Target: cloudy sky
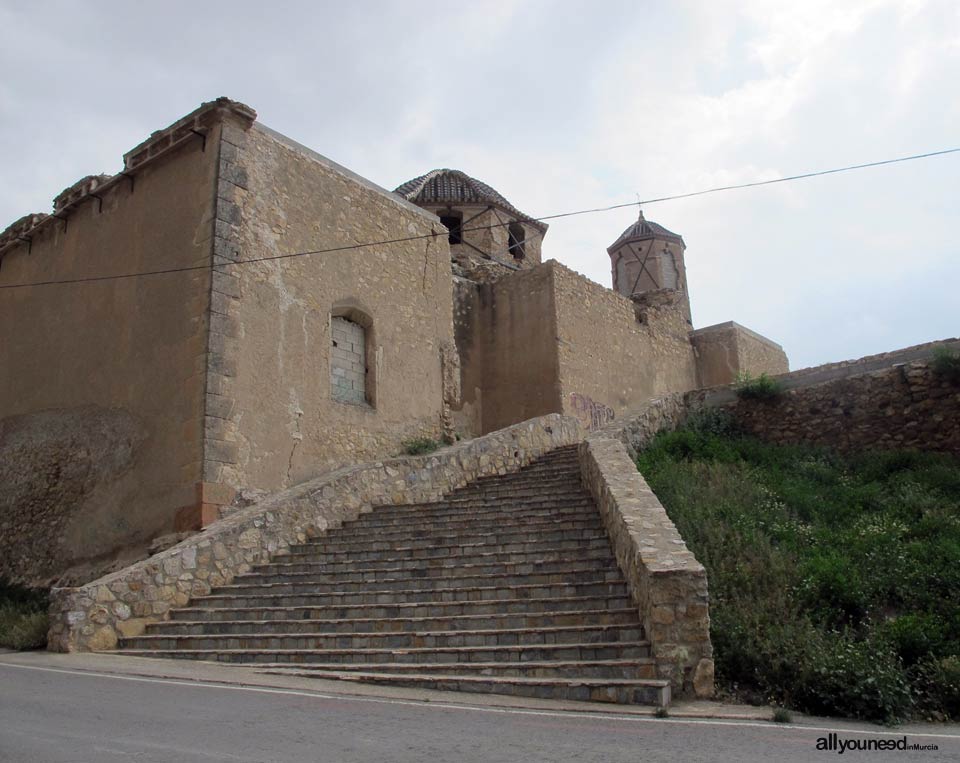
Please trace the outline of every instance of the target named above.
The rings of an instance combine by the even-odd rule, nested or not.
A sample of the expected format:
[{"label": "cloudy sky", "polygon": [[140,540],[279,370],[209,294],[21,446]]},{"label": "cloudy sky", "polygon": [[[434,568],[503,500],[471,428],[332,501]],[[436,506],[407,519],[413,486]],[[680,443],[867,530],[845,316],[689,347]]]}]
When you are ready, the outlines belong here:
[{"label": "cloudy sky", "polygon": [[[388,188],[435,167],[457,167],[492,185],[526,213],[539,216],[960,146],[960,4],[955,0],[714,0],[658,2],[607,0],[488,0],[440,5],[388,0],[285,2],[61,2],[0,0],[0,167],[0,229],[27,212],[48,211],[52,197],[85,174],[118,171],[122,153],[206,100],[225,95],[254,106],[261,121]],[[698,327],[733,319],[784,344],[794,369],[960,334],[960,233],[960,153],[875,169],[645,206],[644,215],[684,235],[694,321]],[[607,286],[610,281],[607,247],[636,216],[629,209],[555,221],[544,243],[544,253]]]}]

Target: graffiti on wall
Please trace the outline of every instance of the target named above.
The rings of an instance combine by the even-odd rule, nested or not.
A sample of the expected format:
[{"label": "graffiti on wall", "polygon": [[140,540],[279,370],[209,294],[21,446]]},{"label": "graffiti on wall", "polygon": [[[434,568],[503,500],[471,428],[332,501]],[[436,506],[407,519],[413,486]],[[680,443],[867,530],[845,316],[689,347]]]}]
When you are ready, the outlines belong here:
[{"label": "graffiti on wall", "polygon": [[570,402],[573,414],[591,430],[599,428],[614,419],[615,413],[613,409],[586,396],[578,393],[570,393]]}]

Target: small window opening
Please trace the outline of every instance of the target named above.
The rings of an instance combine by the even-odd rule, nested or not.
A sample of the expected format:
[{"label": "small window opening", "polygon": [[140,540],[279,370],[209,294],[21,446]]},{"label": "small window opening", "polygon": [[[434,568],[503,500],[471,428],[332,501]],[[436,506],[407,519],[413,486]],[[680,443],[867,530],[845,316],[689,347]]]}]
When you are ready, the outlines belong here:
[{"label": "small window opening", "polygon": [[458,244],[462,244],[462,215],[450,212],[445,215],[440,216],[441,223],[449,230],[448,240],[450,245]]},{"label": "small window opening", "polygon": [[525,234],[523,226],[518,223],[511,223],[508,228],[508,251],[517,261],[525,259]]}]

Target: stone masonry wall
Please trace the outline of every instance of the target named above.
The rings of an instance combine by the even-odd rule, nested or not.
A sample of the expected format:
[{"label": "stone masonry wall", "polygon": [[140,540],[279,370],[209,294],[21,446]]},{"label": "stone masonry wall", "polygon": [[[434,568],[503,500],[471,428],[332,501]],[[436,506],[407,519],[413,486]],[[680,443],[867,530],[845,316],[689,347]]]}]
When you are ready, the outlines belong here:
[{"label": "stone masonry wall", "polygon": [[429,502],[480,477],[513,472],[555,448],[580,442],[585,434],[577,419],[551,414],[425,456],[394,459],[347,468],[303,484],[234,513],[166,551],[79,588],[54,589],[51,599],[49,649],[53,651],[94,651],[114,649],[120,636],[139,635],[148,623],[165,619],[172,608],[185,606],[191,598],[209,593],[214,586],[228,584],[234,577],[302,542],[380,505]]},{"label": "stone masonry wall", "polygon": [[479,415],[482,431],[486,433],[532,417],[562,410],[558,395],[555,315],[550,268],[545,265],[506,276],[495,283],[480,285],[473,313],[475,345],[467,354],[462,368],[465,403],[472,405]]},{"label": "stone masonry wall", "polygon": [[917,361],[851,377],[846,376],[784,391],[780,398],[772,401],[738,400],[713,396],[708,390],[690,395],[690,402],[693,407],[722,405],[730,410],[740,425],[748,432],[764,440],[779,443],[807,443],[832,447],[844,451],[872,449],[902,448],[950,452],[960,455],[960,385],[934,373],[928,361]]},{"label": "stone masonry wall", "polygon": [[556,314],[557,363],[562,412],[580,417],[585,425],[596,428],[655,396],[697,388],[694,351],[688,339],[689,327],[681,305],[647,306],[640,315],[633,302],[617,293],[591,281],[554,261],[550,261],[542,267],[549,268],[552,276]]},{"label": "stone masonry wall", "polygon": [[676,690],[703,698],[712,696],[714,689],[714,668],[710,635],[708,583],[705,570],[687,548],[666,512],[637,469],[625,442],[630,442],[632,448],[639,448],[662,426],[671,426],[685,415],[682,396],[676,395],[652,401],[619,424],[613,424],[591,434],[580,446],[579,454],[583,481],[596,500],[612,543],[616,558],[639,610],[660,677],[671,681]]},{"label": "stone masonry wall", "polygon": [[[420,437],[439,439],[444,433],[445,411],[455,390],[444,383],[444,368],[457,367],[453,356],[452,279],[447,232],[435,216],[376,186],[305,147],[257,123],[241,133],[231,154],[236,163],[234,237],[239,258],[263,260],[234,269],[239,277],[234,296],[223,301],[232,333],[221,338],[228,373],[219,382],[216,409],[224,421],[214,477],[225,491],[242,488],[278,490],[340,467],[399,454],[404,440]],[[332,318],[346,318],[365,327],[368,400],[339,401],[331,386]],[[387,240],[398,242],[367,247],[356,245]],[[311,255],[286,258],[282,255],[314,251]]]},{"label": "stone masonry wall", "polygon": [[762,374],[774,375],[788,372],[789,368],[787,357],[781,346],[732,321],[691,331],[690,340],[696,350],[699,388],[733,383],[741,373],[756,377]]}]

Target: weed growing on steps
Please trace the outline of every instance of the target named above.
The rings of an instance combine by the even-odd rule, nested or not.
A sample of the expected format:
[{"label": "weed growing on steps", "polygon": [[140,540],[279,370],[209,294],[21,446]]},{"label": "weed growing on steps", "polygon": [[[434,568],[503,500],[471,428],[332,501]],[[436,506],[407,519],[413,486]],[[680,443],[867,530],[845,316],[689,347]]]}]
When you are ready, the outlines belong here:
[{"label": "weed growing on steps", "polygon": [[720,690],[750,701],[788,706],[804,712],[892,722],[904,718],[960,719],[960,495],[960,461],[952,456],[909,452],[861,453],[846,457],[825,449],[771,445],[740,435],[723,413],[695,418],[682,430],[660,434],[638,458],[639,469],[657,494],[692,551],[708,570],[711,600],[711,628]]}]

